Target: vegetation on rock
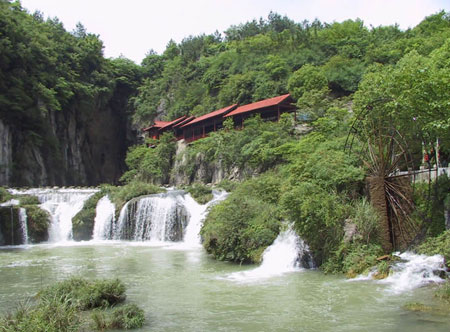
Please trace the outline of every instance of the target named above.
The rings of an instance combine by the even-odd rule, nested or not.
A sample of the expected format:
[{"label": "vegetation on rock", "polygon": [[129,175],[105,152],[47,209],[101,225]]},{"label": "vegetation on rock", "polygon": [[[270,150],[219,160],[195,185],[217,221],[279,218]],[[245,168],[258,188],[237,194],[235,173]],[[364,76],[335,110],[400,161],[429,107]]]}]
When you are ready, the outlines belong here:
[{"label": "vegetation on rock", "polygon": [[[16,312],[0,318],[0,330],[5,331],[48,331],[52,332],[67,331],[82,331],[87,325],[91,325],[95,328],[102,331],[106,329],[129,329],[142,327],[145,319],[143,311],[134,304],[119,305],[126,299],[125,286],[119,279],[89,281],[85,279],[74,277],[43,289],[39,292],[35,303],[30,302],[19,308]],[[99,315],[104,315],[103,311],[94,311],[91,322],[88,315],[83,314],[83,311],[95,309],[107,310],[113,308],[109,314],[108,324],[99,325],[98,320]]]}]

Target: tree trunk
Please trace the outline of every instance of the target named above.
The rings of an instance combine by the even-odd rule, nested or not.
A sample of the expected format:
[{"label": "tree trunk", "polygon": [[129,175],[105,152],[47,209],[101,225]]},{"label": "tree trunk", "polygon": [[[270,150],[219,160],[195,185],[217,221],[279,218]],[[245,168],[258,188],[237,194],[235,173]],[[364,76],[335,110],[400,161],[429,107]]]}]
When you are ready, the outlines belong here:
[{"label": "tree trunk", "polygon": [[369,185],[370,200],[373,206],[378,213],[380,218],[380,230],[381,242],[383,249],[386,253],[391,253],[393,248],[392,244],[390,227],[386,197],[385,188],[385,180],[383,177],[371,176],[366,178],[366,180]]}]

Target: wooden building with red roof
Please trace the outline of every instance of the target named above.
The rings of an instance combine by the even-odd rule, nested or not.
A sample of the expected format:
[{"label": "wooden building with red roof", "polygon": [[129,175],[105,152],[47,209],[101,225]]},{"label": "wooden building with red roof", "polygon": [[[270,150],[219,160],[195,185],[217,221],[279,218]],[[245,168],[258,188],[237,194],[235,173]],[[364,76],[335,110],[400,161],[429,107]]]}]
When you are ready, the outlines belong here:
[{"label": "wooden building with red roof", "polygon": [[182,125],[181,127],[183,130],[183,138],[188,142],[190,142],[207,136],[211,132],[217,131],[223,127],[224,116],[230,112],[237,108],[237,104],[233,104],[224,108],[206,114],[196,118]]},{"label": "wooden building with red roof", "polygon": [[148,133],[148,137],[150,138],[157,139],[165,132],[173,130],[173,126],[181,122],[187,118],[187,116],[183,116],[181,117],[176,119],[172,121],[155,121],[153,125],[147,128],[144,128],[143,131]]},{"label": "wooden building with red roof", "polygon": [[232,111],[225,115],[225,117],[233,117],[235,127],[242,127],[243,121],[247,118],[254,115],[259,114],[263,120],[272,121],[279,121],[281,113],[290,112],[296,112],[296,107],[293,103],[295,102],[289,94],[283,95],[267,99],[253,103],[241,106]]},{"label": "wooden building with red roof", "polygon": [[189,142],[205,137],[211,132],[217,131],[223,127],[223,121],[227,118],[232,117],[236,128],[242,127],[244,120],[249,117],[254,115],[259,114],[263,120],[270,121],[279,121],[281,113],[290,112],[295,112],[296,108],[293,100],[289,93],[284,95],[275,97],[242,106],[235,104],[226,107],[198,117],[189,116],[183,116],[170,122],[162,121],[157,121],[149,127],[142,130],[148,133],[148,137],[159,139],[160,135],[167,131],[173,131],[177,140],[184,139]]}]

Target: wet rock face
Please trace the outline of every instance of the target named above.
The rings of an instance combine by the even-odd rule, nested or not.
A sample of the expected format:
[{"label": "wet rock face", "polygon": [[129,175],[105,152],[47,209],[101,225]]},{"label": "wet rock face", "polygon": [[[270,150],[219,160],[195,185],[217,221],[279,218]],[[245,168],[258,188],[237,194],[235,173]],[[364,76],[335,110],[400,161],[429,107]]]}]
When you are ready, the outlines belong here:
[{"label": "wet rock face", "polygon": [[3,123],[0,118],[0,185],[6,185],[9,183],[11,175],[12,159],[12,137],[11,132],[8,126]]},{"label": "wet rock face", "polygon": [[11,207],[0,207],[0,245],[18,245],[23,244],[22,233],[19,222],[18,207]]},{"label": "wet rock face", "polygon": [[120,110],[120,105],[106,105],[98,108],[94,105],[87,109],[80,109],[74,108],[57,111],[49,111],[37,128],[31,129],[20,128],[19,124],[7,125],[0,120],[0,185],[11,186],[35,186],[72,185],[89,186],[104,183],[116,183],[126,168],[124,163],[127,147],[134,143],[134,134],[125,112]]}]

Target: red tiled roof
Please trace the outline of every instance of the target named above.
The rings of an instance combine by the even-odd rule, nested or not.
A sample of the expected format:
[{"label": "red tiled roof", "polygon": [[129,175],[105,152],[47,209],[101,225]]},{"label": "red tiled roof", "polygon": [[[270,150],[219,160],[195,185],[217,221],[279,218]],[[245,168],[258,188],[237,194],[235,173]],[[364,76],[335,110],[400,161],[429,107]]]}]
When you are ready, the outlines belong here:
[{"label": "red tiled roof", "polygon": [[182,116],[182,117],[176,119],[172,121],[166,123],[160,128],[163,129],[164,129],[174,125],[183,120],[187,117],[186,116]]},{"label": "red tiled roof", "polygon": [[253,103],[241,106],[224,116],[227,117],[252,111],[259,109],[278,105],[284,101],[290,98],[290,94],[287,94],[283,95],[267,99]]},{"label": "red tiled roof", "polygon": [[195,116],[190,116],[185,119],[181,121],[173,126],[175,128],[177,128],[184,125],[185,124],[193,120],[194,118],[195,120]]},{"label": "red tiled roof", "polygon": [[192,124],[200,122],[217,116],[222,116],[227,113],[231,111],[237,107],[237,104],[233,104],[224,108],[208,113],[197,118],[181,126],[182,127],[186,127]]},{"label": "red tiled roof", "polygon": [[153,128],[158,128],[158,129],[163,127],[164,126],[170,122],[164,121],[154,121],[154,124],[146,128],[142,129],[142,131],[148,131]]}]

